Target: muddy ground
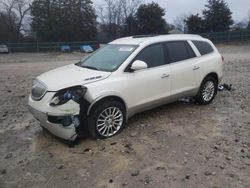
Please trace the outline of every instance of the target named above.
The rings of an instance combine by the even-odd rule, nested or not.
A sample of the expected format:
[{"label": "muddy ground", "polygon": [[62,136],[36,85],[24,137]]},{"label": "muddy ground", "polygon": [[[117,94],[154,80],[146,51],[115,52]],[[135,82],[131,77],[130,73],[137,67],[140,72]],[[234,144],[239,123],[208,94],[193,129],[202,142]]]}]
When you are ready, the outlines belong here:
[{"label": "muddy ground", "polygon": [[126,129],[119,135],[106,140],[92,140],[88,138],[81,140],[80,144],[71,148],[41,129],[38,123],[29,112],[27,106],[27,101],[32,79],[41,73],[56,67],[75,62],[83,57],[81,53],[65,54],[56,53],[46,54],[0,54],[0,187],[124,187],[214,187],[250,187],[250,45],[244,44],[240,45],[218,45],[219,49],[225,58],[225,75],[223,82],[232,83],[235,88],[232,92],[227,91],[219,92],[214,102],[207,106],[199,106],[192,103],[178,102],[139,114],[130,119]]}]

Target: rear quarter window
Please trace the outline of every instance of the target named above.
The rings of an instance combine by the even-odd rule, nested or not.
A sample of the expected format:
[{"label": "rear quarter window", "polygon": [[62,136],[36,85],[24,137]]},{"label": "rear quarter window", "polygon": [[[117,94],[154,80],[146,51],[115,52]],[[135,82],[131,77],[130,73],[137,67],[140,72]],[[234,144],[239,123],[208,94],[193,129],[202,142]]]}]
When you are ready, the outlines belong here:
[{"label": "rear quarter window", "polygon": [[211,45],[207,42],[203,41],[192,41],[193,43],[199,51],[201,55],[205,55],[213,52],[214,50]]}]

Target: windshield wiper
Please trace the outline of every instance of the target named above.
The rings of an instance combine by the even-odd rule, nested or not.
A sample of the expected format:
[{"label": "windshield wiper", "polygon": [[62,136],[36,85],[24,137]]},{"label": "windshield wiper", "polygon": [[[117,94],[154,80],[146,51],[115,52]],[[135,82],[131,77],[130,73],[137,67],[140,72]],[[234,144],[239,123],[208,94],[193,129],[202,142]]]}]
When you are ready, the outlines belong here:
[{"label": "windshield wiper", "polygon": [[100,70],[98,68],[86,65],[82,65],[81,67],[95,70]]}]

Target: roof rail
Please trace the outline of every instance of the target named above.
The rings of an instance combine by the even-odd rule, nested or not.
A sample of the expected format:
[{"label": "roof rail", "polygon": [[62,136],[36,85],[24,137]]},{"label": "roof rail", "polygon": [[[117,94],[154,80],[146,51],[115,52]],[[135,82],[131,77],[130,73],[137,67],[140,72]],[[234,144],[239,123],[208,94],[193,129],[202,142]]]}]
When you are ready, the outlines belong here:
[{"label": "roof rail", "polygon": [[131,37],[133,38],[140,38],[151,37],[160,36],[157,34],[150,34],[146,35],[137,35]]}]

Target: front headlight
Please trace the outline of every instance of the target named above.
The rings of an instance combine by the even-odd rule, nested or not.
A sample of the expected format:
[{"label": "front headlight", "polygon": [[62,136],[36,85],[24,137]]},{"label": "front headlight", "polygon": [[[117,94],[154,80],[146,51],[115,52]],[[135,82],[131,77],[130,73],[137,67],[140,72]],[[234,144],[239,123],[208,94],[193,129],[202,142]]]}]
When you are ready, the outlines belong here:
[{"label": "front headlight", "polygon": [[55,106],[64,104],[70,100],[72,100],[78,103],[80,102],[81,98],[83,98],[87,90],[87,88],[83,86],[74,86],[72,87],[60,90],[55,94],[50,103],[51,106]]},{"label": "front headlight", "polygon": [[41,99],[44,95],[46,92],[47,88],[45,84],[44,84],[40,81],[36,79],[34,80],[33,81],[31,92],[31,95],[32,99],[37,101]]}]

